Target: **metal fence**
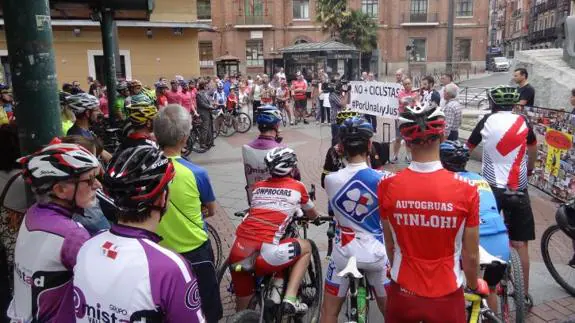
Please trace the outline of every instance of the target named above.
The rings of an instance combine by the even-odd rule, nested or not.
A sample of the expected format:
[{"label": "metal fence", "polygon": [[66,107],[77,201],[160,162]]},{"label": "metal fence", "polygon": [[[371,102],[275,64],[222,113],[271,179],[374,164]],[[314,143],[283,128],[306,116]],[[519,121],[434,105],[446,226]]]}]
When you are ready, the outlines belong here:
[{"label": "metal fence", "polygon": [[462,106],[467,109],[474,109],[485,110],[489,109],[489,104],[487,94],[488,88],[480,87],[460,87],[459,92],[457,98]]}]

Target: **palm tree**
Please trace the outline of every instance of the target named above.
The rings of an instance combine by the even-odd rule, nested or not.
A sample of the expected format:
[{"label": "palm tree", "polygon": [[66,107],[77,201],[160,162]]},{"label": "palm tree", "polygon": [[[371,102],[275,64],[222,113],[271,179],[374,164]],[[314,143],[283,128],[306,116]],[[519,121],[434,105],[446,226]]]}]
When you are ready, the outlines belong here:
[{"label": "palm tree", "polygon": [[318,0],[316,3],[316,21],[321,24],[322,30],[329,32],[332,38],[336,38],[351,13],[347,11],[346,4],[346,0]]}]

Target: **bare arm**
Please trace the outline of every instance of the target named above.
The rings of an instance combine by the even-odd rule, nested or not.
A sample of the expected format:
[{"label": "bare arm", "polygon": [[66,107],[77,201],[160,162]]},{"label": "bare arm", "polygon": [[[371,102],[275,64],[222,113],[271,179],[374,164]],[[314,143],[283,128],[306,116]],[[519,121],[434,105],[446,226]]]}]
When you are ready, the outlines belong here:
[{"label": "bare arm", "polygon": [[306,210],[304,210],[304,214],[307,218],[312,219],[314,219],[318,217],[319,215],[316,210],[314,206],[313,208]]},{"label": "bare arm", "polygon": [[111,154],[105,150],[103,150],[100,155],[101,159],[105,162],[107,163],[108,162],[112,159],[112,154]]},{"label": "bare arm", "polygon": [[393,265],[394,255],[394,240],[393,240],[391,228],[388,220],[381,220],[382,223],[384,231],[385,246],[390,265]]},{"label": "bare arm", "polygon": [[466,227],[464,231],[463,240],[463,252],[462,256],[463,268],[467,283],[467,287],[473,289],[477,289],[477,282],[479,266],[479,227],[478,226],[474,227]]},{"label": "bare arm", "polygon": [[518,104],[518,105],[523,106],[527,105],[527,100],[523,100],[525,99],[521,100],[520,100]]},{"label": "bare arm", "polygon": [[207,212],[204,212],[205,219],[206,218],[208,218],[214,216],[215,214],[216,203],[214,202],[208,202],[204,205],[205,207]]},{"label": "bare arm", "polygon": [[527,169],[529,170],[533,170],[535,166],[535,163],[537,159],[537,145],[528,145],[527,151],[528,155],[528,164]]}]

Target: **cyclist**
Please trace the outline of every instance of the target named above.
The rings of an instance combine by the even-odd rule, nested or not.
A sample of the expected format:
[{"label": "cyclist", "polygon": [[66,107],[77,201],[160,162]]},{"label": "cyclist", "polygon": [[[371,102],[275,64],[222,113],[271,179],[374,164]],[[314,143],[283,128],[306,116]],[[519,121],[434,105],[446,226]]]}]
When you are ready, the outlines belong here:
[{"label": "cyclist", "polygon": [[20,228],[15,248],[14,269],[14,295],[8,311],[8,316],[15,322],[74,322],[74,305],[71,285],[73,269],[79,248],[90,236],[86,229],[72,220],[72,214],[92,206],[96,200],[96,192],[101,186],[96,178],[100,165],[96,157],[82,147],[72,144],[63,144],[55,142],[37,152],[17,160],[23,167],[22,173],[25,180],[30,185],[38,203],[28,209]]},{"label": "cyclist", "polygon": [[344,154],[348,164],[344,168],[325,177],[325,186],[331,208],[334,212],[336,223],[336,232],[335,245],[326,275],[324,300],[321,317],[322,322],[336,322],[348,289],[348,280],[337,275],[342,270],[346,267],[349,257],[356,256],[358,263],[358,268],[364,270],[369,283],[375,292],[377,303],[383,315],[386,299],[385,286],[388,282],[386,275],[386,268],[388,264],[385,247],[383,241],[383,233],[378,211],[378,203],[376,194],[378,182],[392,173],[382,172],[371,169],[368,164],[369,153],[373,129],[370,123],[359,117],[353,117],[344,121],[339,131]]},{"label": "cyclist", "polygon": [[535,225],[528,192],[528,179],[534,167],[537,156],[536,137],[531,126],[526,117],[512,112],[513,108],[519,101],[520,95],[517,88],[503,85],[489,89],[488,95],[492,113],[486,115],[476,126],[469,138],[467,144],[471,151],[483,141],[483,158],[482,173],[491,187],[497,201],[497,205],[504,215],[511,242],[511,246],[517,250],[523,269],[526,298],[526,305],[530,308],[533,304],[531,299],[528,295],[529,277],[530,268],[528,242],[535,239]]},{"label": "cyclist", "polygon": [[289,120],[293,120],[291,108],[290,108],[288,103],[290,99],[290,90],[287,83],[285,79],[281,79],[280,82],[280,86],[276,91],[276,98],[278,109],[286,111],[286,112],[288,119],[287,121],[291,124],[293,124],[294,123]]},{"label": "cyclist", "polygon": [[75,121],[75,117],[71,110],[67,107],[67,99],[71,94],[61,91],[59,93],[59,97],[61,110],[62,130],[63,134],[67,134],[68,130],[73,126]]},{"label": "cyclist", "polygon": [[[445,141],[440,146],[440,156],[443,167],[448,170],[457,173],[463,177],[469,179],[477,188],[479,193],[480,203],[479,214],[480,218],[479,233],[479,241],[481,246],[491,255],[506,262],[509,260],[510,253],[509,246],[509,239],[504,221],[499,213],[495,197],[489,185],[482,176],[476,173],[467,171],[465,168],[470,156],[469,149],[458,141]],[[502,264],[490,264],[486,269],[483,276],[489,287],[490,293],[487,299],[488,304],[491,309],[497,311],[497,296],[495,293],[496,286],[502,278],[506,267]]]},{"label": "cyclist", "polygon": [[440,161],[439,150],[445,127],[444,115],[436,105],[421,105],[417,102],[414,106],[407,106],[404,112],[400,114],[400,133],[411,148],[413,160],[407,169],[381,181],[378,188],[378,202],[384,230],[385,245],[391,266],[391,283],[389,287],[385,318],[386,323],[403,322],[466,322],[464,294],[462,286],[465,280],[470,292],[487,295],[488,289],[485,282],[478,278],[479,258],[478,228],[479,222],[479,196],[477,190],[467,179],[443,169]]},{"label": "cyclist", "polygon": [[178,254],[159,245],[160,237],[154,232],[167,208],[168,200],[168,185],[175,173],[173,165],[157,148],[147,146],[131,147],[119,153],[111,162],[104,176],[105,187],[118,206],[118,222],[108,231],[102,233],[87,241],[78,252],[78,259],[74,270],[75,322],[204,322],[198,288],[198,283],[189,265]]},{"label": "cyclist", "polygon": [[153,121],[158,112],[156,107],[150,102],[144,102],[139,102],[133,103],[127,110],[130,131],[121,142],[119,149],[120,151],[131,147],[142,145],[149,145],[158,148],[153,133]]},{"label": "cyclist", "polygon": [[[287,226],[298,209],[302,209],[306,217],[315,219],[318,215],[310,198],[304,184],[293,178],[293,174],[297,163],[297,157],[291,148],[278,147],[269,151],[264,159],[272,178],[253,184],[253,197],[249,215],[244,220],[238,227],[236,233],[237,237],[231,249],[228,262],[232,264],[242,261],[258,252],[254,265],[256,276],[263,276],[273,273],[281,273],[284,269],[291,267],[289,280],[283,301],[284,312],[290,314],[305,313],[308,306],[297,299],[297,292],[311,259],[311,245],[306,239],[283,238]],[[243,272],[232,272],[232,279],[236,295],[236,310],[241,311],[247,307],[254,293],[254,279],[251,273]],[[278,304],[280,292],[275,291],[272,296],[272,300]],[[279,279],[273,282],[276,287],[283,286],[283,281]]]},{"label": "cyclist", "polygon": [[155,85],[156,89],[157,105],[159,109],[166,107],[168,104],[168,100],[166,94],[168,90],[168,87],[166,83],[160,82],[156,82]]},{"label": "cyclist", "polygon": [[118,94],[115,101],[112,106],[112,112],[115,120],[120,121],[125,120],[125,111],[126,107],[130,105],[130,93],[128,87],[128,83],[124,81],[120,81],[122,82],[118,82],[116,90],[117,90]]},{"label": "cyclist", "polygon": [[[251,201],[252,187],[255,183],[266,179],[270,177],[267,166],[264,160],[268,152],[274,148],[286,146],[281,144],[283,139],[280,135],[279,127],[282,120],[280,112],[277,108],[271,105],[268,105],[258,108],[257,117],[258,128],[260,133],[257,138],[247,144],[243,145],[242,150],[243,161],[246,180],[246,191],[249,205]],[[300,181],[300,174],[296,167],[294,178]]]},{"label": "cyclist", "polygon": [[[72,111],[75,116],[76,120],[73,126],[68,130],[67,134],[68,136],[77,135],[85,137],[89,139],[95,139],[96,137],[90,129],[92,125],[100,124],[102,118],[102,114],[99,107],[99,100],[94,96],[84,93],[68,96],[66,99],[68,108]],[[111,158],[111,154],[105,150],[103,150],[99,157],[108,162]]]}]

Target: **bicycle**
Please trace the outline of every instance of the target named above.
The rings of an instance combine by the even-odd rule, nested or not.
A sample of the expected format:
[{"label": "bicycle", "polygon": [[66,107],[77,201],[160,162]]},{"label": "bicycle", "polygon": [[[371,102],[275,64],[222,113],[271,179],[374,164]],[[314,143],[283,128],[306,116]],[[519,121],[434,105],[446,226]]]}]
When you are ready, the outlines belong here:
[{"label": "bicycle", "polygon": [[206,231],[208,234],[208,238],[211,242],[212,248],[214,255],[214,266],[216,269],[219,268],[223,261],[224,256],[223,253],[223,249],[221,240],[215,228],[207,222],[205,222],[206,226]]},{"label": "bicycle", "polygon": [[182,150],[182,156],[188,155],[192,151],[198,153],[204,153],[209,150],[212,146],[212,140],[210,137],[208,129],[203,126],[202,121],[198,115],[198,117],[194,116],[192,120],[192,129],[190,130],[190,134],[186,143],[186,145]]},{"label": "bicycle", "polygon": [[368,284],[367,278],[364,274],[363,270],[357,268],[357,261],[355,256],[351,256],[348,260],[346,267],[336,275],[338,276],[347,278],[349,281],[349,289],[346,296],[347,300],[345,303],[347,304],[346,311],[347,323],[367,323],[369,320],[369,305],[370,301],[375,299]]},{"label": "bicycle", "polygon": [[278,101],[277,104],[277,106],[280,111],[282,122],[282,124],[285,128],[287,125],[288,118],[287,116],[286,109],[287,101]]},{"label": "bicycle", "polygon": [[[275,304],[270,298],[275,287],[272,283],[276,273],[263,277],[256,277],[256,291],[247,309],[239,312],[232,316],[230,322],[282,322],[287,319],[287,322],[305,323],[310,322],[317,322],[319,317],[322,293],[321,289],[323,280],[322,276],[321,261],[318,248],[312,240],[308,240],[311,245],[312,253],[311,262],[301,283],[298,294],[300,298],[308,307],[308,311],[303,315],[285,317],[281,304]],[[222,282],[227,285],[228,291],[233,295],[233,286],[231,282],[230,270],[252,272],[257,253],[255,253],[238,264],[229,264],[227,259],[218,272],[218,280],[221,286]],[[307,227],[310,221],[329,221],[332,217],[322,217],[312,220],[301,217],[294,217],[286,229],[285,237],[302,238],[307,240]],[[288,279],[284,279],[284,283],[280,298],[283,299],[285,291],[287,287]],[[246,211],[235,212],[235,216],[245,218],[247,215]],[[289,277],[289,269],[285,269],[283,277]]]},{"label": "bicycle", "polygon": [[236,107],[232,109],[228,109],[223,106],[220,106],[219,109],[216,109],[212,112],[214,117],[214,140],[218,135],[222,135],[224,137],[229,137],[237,132],[244,133],[250,130],[252,125],[252,121],[248,114],[240,111],[240,107]]},{"label": "bicycle", "polygon": [[[575,207],[575,200],[561,205],[560,205],[556,215],[556,223],[547,228],[543,234],[541,240],[541,250],[544,262],[547,269],[556,282],[571,295],[575,297],[575,269],[568,264],[569,258],[562,257],[565,255],[572,255],[575,259],[575,239],[567,234],[559,223],[558,217],[560,211],[566,211]],[[552,259],[551,255],[560,257],[556,260]]]}]

